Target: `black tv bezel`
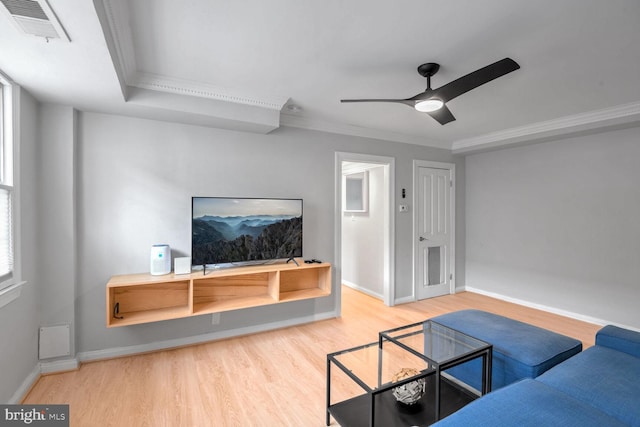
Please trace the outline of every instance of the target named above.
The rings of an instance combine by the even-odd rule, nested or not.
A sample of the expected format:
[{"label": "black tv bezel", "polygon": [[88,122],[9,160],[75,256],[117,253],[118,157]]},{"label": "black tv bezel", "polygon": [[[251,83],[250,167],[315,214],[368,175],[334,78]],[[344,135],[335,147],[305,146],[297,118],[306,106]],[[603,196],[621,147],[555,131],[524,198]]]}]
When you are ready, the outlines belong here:
[{"label": "black tv bezel", "polygon": [[192,267],[201,267],[206,268],[213,267],[217,268],[243,266],[273,264],[287,261],[288,258],[273,258],[262,260],[248,260],[223,263],[193,264],[193,221],[194,203],[195,199],[214,199],[237,200],[249,200],[300,201],[300,216],[302,219],[302,235],[301,237],[302,243],[300,251],[300,255],[293,255],[297,258],[302,258],[304,253],[304,198],[259,197],[239,197],[217,196],[191,196],[191,208],[190,229],[191,243],[190,241],[191,251]]}]

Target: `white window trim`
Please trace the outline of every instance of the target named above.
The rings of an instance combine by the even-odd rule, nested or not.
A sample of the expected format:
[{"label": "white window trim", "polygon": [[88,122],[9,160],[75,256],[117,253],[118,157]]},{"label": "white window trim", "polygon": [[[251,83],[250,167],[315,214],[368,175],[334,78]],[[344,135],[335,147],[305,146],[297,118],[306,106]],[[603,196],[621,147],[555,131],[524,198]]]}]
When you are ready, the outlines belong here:
[{"label": "white window trim", "polygon": [[5,152],[6,156],[11,158],[12,162],[4,165],[7,172],[7,183],[13,187],[13,216],[12,220],[14,252],[14,268],[12,278],[0,283],[0,308],[20,297],[22,286],[27,283],[21,280],[21,246],[20,225],[20,196],[19,192],[20,176],[19,172],[20,110],[20,88],[7,76],[0,71],[0,81],[5,89],[3,99],[4,105],[10,107],[2,109],[5,126],[3,126],[4,140],[12,142],[7,146],[11,149]]},{"label": "white window trim", "polygon": [[21,294],[22,286],[27,283],[24,281],[20,281],[13,284],[1,290],[0,291],[0,308],[19,298]]}]

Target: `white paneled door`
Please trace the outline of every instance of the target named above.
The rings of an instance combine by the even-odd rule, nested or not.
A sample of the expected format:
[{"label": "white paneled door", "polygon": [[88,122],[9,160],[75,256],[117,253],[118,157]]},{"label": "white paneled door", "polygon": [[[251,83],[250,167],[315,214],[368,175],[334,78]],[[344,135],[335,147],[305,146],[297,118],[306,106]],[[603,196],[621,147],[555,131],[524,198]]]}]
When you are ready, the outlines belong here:
[{"label": "white paneled door", "polygon": [[426,167],[418,165],[414,170],[416,175],[415,220],[416,227],[415,260],[416,296],[418,300],[452,293],[452,277],[451,273],[453,232],[452,227],[452,205],[451,200],[453,189],[452,170],[433,167]]}]

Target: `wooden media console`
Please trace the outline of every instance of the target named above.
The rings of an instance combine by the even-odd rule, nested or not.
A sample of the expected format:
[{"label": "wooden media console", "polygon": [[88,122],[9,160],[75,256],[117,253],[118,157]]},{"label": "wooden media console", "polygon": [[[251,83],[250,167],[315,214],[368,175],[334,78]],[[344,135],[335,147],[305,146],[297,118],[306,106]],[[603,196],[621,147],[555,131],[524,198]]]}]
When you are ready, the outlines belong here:
[{"label": "wooden media console", "polygon": [[307,264],[298,259],[299,267],[292,263],[236,267],[182,275],[171,274],[159,276],[147,274],[120,275],[112,277],[106,285],[106,326],[111,327],[131,325],[253,307],[327,296],[331,294],[331,263]]}]

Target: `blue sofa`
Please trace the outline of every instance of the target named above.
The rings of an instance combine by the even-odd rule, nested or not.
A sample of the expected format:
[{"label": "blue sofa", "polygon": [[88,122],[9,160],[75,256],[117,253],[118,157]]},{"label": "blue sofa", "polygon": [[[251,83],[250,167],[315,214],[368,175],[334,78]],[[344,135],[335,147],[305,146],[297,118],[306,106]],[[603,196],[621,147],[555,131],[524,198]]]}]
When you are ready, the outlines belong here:
[{"label": "blue sofa", "polygon": [[524,379],[494,391],[478,399],[434,425],[438,427],[465,426],[515,426],[519,427],[534,426],[640,426],[640,333],[613,326],[606,326],[596,334],[596,345],[562,362],[534,379]]},{"label": "blue sofa", "polygon": [[[445,314],[431,319],[436,322],[476,338],[493,345],[492,376],[492,391],[525,378],[535,378],[556,365],[582,351],[582,343],[578,340],[535,326],[481,310],[467,309]],[[476,359],[447,370],[448,374],[462,381],[477,390],[481,390],[481,359]]]}]

